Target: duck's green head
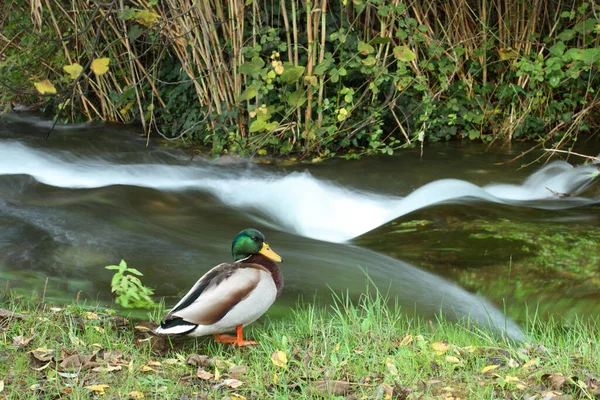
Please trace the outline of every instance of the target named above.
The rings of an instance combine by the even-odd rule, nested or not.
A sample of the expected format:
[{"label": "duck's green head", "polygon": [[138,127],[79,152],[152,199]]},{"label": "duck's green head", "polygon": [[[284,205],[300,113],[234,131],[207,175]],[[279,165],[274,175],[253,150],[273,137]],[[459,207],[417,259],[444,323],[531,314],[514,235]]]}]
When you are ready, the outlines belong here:
[{"label": "duck's green head", "polygon": [[261,254],[276,262],[282,262],[282,258],[272,250],[266,242],[265,236],[259,231],[255,229],[245,229],[238,234],[233,241],[232,246],[232,253],[235,261],[243,259],[254,254]]}]

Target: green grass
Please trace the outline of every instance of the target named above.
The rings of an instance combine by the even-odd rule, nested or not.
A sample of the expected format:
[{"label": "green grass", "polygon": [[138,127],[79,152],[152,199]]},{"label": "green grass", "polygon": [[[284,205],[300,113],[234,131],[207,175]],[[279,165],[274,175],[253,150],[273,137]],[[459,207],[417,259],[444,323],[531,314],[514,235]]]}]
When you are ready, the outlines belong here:
[{"label": "green grass", "polygon": [[[431,398],[450,399],[541,398],[549,393],[569,395],[575,398],[593,399],[600,395],[600,323],[575,321],[566,326],[555,320],[543,322],[532,317],[525,329],[531,339],[526,343],[509,342],[469,322],[457,323],[441,320],[431,321],[405,314],[376,293],[370,293],[354,305],[344,297],[335,297],[334,307],[324,309],[310,304],[300,304],[285,317],[277,320],[263,319],[245,330],[246,336],[259,342],[258,346],[239,348],[214,342],[212,338],[182,339],[169,343],[148,335],[143,328],[116,315],[110,310],[78,304],[56,307],[44,305],[6,295],[0,309],[0,399],[60,398],[87,399],[91,397],[122,398],[277,398]],[[23,314],[12,317],[8,311]]]}]

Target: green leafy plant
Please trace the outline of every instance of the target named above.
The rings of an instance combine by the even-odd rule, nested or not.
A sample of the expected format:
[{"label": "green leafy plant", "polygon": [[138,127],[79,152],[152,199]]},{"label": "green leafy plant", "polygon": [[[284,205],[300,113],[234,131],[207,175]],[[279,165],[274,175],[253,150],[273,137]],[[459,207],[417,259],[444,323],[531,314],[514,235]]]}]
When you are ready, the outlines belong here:
[{"label": "green leafy plant", "polygon": [[109,270],[113,270],[117,271],[113,276],[111,283],[111,290],[116,296],[116,303],[126,308],[151,308],[157,305],[151,297],[153,294],[153,289],[145,286],[137,276],[144,276],[137,269],[128,267],[125,261],[121,260],[120,264],[107,266],[105,268]]}]

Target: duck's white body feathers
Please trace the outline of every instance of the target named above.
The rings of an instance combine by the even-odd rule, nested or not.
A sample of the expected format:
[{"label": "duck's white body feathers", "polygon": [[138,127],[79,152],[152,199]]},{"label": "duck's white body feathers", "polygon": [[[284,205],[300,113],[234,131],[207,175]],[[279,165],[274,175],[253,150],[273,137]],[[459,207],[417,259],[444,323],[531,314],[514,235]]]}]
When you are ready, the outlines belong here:
[{"label": "duck's white body feathers", "polygon": [[199,279],[189,292],[185,295],[169,313],[155,333],[168,335],[185,334],[193,336],[200,336],[233,331],[239,325],[245,326],[255,321],[268,310],[280,293],[283,281],[276,283],[273,273],[262,265],[244,260],[236,262],[220,264],[209,271]]}]

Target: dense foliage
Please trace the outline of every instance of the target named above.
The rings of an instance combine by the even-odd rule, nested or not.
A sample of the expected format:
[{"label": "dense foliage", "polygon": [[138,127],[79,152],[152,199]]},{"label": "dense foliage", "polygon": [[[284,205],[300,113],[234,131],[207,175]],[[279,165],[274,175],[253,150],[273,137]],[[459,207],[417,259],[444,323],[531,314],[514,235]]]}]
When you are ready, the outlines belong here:
[{"label": "dense foliage", "polygon": [[[372,152],[392,153],[395,148],[430,140],[434,141],[462,138],[481,141],[533,139],[555,148],[574,143],[582,133],[593,131],[598,109],[598,68],[600,56],[598,10],[594,2],[430,0],[415,2],[372,0],[299,2],[295,1],[268,2],[255,0],[202,1],[181,0],[151,1],[119,2],[7,2],[2,24],[0,74],[4,89],[1,99],[35,102],[43,91],[42,105],[63,120],[97,119],[141,123],[145,133],[158,132],[167,137],[204,142],[217,154],[227,151],[331,156],[337,154],[355,155]],[[109,59],[109,71],[97,74],[93,62]]]}]

